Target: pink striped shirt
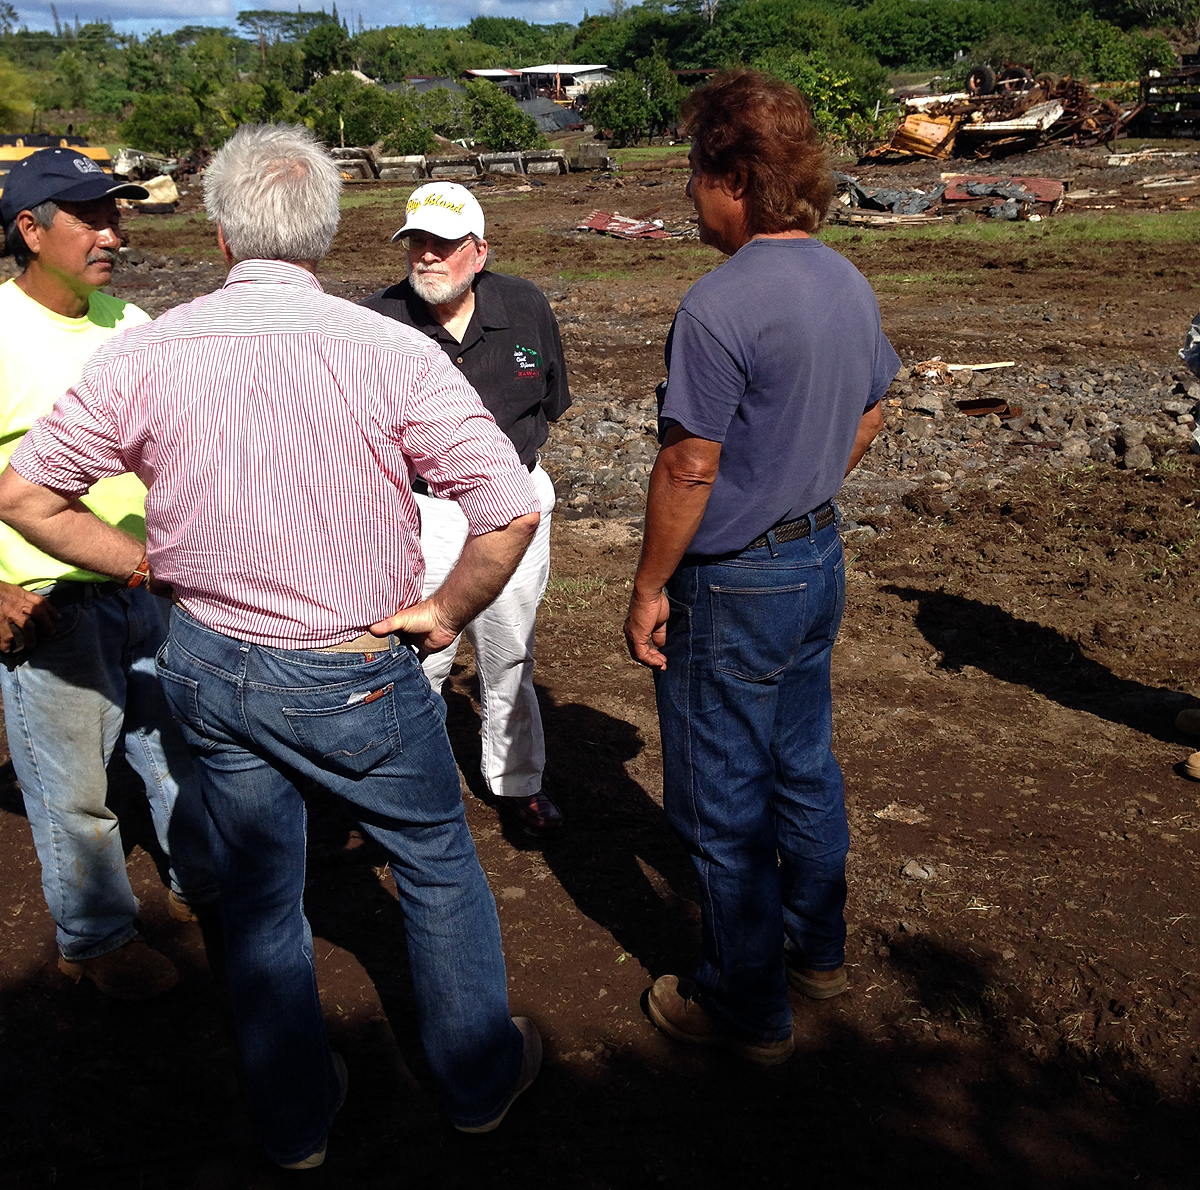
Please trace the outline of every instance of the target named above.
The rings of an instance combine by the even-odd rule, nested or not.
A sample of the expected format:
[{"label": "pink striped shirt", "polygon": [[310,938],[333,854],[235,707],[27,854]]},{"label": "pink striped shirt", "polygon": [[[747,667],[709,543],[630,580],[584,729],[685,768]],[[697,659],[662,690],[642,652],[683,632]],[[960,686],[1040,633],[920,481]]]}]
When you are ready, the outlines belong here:
[{"label": "pink striped shirt", "polygon": [[172,584],[184,608],[219,633],[266,646],[312,649],[355,638],[371,624],[421,600],[424,565],[419,546],[419,515],[409,487],[413,472],[425,478],[437,495],[458,501],[474,534],[497,529],[540,507],[528,473],[511,444],[437,344],[392,319],[324,293],[315,276],[288,263],[256,260],[236,264],[223,288],[109,340],[90,360],[80,381],[27,434],[10,463],[25,479],[68,495],[81,495],[98,479],[132,470],[146,485],[147,552],[156,576]]}]

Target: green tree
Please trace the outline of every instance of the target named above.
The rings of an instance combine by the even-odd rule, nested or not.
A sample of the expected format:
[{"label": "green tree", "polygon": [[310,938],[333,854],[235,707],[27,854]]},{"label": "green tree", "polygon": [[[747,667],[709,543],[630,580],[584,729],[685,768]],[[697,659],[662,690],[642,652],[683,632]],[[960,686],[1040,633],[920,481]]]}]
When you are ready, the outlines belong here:
[{"label": "green tree", "polygon": [[648,128],[651,135],[665,135],[667,129],[675,125],[679,117],[680,108],[689,90],[679,83],[666,59],[658,54],[637,61],[634,71],[645,87],[648,109]]},{"label": "green tree", "polygon": [[17,11],[13,5],[5,0],[0,5],[0,34],[7,36],[12,34],[17,28],[19,17]]},{"label": "green tree", "polygon": [[341,26],[330,21],[325,21],[303,37],[302,47],[305,73],[309,78],[314,79],[348,68],[350,64],[350,39]]},{"label": "green tree", "polygon": [[0,129],[15,130],[16,126],[27,127],[25,122],[33,112],[33,82],[27,73],[4,57],[0,55]]},{"label": "green tree", "polygon": [[518,106],[510,94],[484,80],[474,80],[466,83],[465,114],[474,141],[487,146],[494,152],[512,151],[530,149],[543,142],[543,138],[535,120]]},{"label": "green tree", "polygon": [[190,96],[177,94],[151,94],[140,98],[129,118],[123,122],[120,129],[123,139],[135,148],[171,155],[180,155],[196,149],[203,142],[205,133],[199,106]]},{"label": "green tree", "polygon": [[170,92],[183,85],[192,71],[192,65],[183,48],[171,37],[155,32],[141,39],[133,38],[125,51],[126,83],[129,90],[140,95]]}]

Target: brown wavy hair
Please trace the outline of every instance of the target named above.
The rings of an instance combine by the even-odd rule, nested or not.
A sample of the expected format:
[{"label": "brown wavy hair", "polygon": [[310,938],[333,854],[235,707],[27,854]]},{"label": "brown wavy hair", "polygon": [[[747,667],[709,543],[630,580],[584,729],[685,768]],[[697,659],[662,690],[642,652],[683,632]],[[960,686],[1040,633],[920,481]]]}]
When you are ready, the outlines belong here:
[{"label": "brown wavy hair", "polygon": [[800,230],[811,233],[819,229],[836,191],[824,146],[820,141],[807,103],[795,87],[755,70],[733,70],[718,75],[708,84],[694,91],[685,101],[681,112],[692,138],[694,160],[701,173],[717,179],[745,179],[750,234]]}]

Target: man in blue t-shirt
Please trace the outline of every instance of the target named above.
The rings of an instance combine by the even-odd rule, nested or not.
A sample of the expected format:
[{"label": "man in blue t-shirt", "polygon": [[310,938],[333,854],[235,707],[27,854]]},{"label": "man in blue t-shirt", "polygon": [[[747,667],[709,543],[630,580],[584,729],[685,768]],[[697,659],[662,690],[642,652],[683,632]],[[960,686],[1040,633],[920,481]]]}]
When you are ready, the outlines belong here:
[{"label": "man in blue t-shirt", "polygon": [[833,497],[883,424],[879,403],[900,365],[881,328],[878,306],[868,283],[848,261],[811,237],[833,197],[832,182],[806,106],[794,88],[751,71],[733,71],[693,94],[684,107],[692,132],[690,195],[697,211],[701,239],[732,258],[692,286],[679,308],[667,344],[668,380],[659,405],[662,447],[651,478],[643,546],[625,630],[632,657],[654,670],[664,761],[664,809],[692,858],[700,886],[703,952],[692,991],[671,974],[656,980],[647,1003],[652,1022],[678,1041],[727,1048],[763,1066],[785,1061],[794,1049],[788,986],[814,999],[844,992],[846,818],[841,773],[831,749],[830,657],[845,602],[845,571]]}]

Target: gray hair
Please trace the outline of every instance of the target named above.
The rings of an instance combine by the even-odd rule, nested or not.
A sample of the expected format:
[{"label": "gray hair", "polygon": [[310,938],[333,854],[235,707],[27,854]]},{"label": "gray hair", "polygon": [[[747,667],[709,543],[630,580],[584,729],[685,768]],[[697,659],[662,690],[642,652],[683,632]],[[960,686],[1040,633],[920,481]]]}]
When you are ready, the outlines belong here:
[{"label": "gray hair", "polygon": [[225,242],[237,260],[260,259],[291,261],[319,261],[327,255],[339,223],[340,170],[311,131],[299,125],[242,125],[216,155],[204,175],[204,197],[209,220],[220,226]]},{"label": "gray hair", "polygon": [[[4,227],[4,245],[0,255],[12,255],[15,259],[17,266],[23,270],[28,266],[34,256],[18,227],[17,215]],[[59,209],[58,205],[51,200],[47,200],[28,209],[38,226],[46,229],[50,228]]]}]

